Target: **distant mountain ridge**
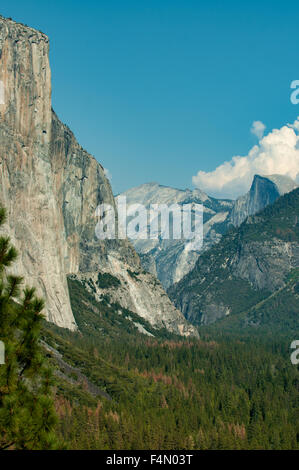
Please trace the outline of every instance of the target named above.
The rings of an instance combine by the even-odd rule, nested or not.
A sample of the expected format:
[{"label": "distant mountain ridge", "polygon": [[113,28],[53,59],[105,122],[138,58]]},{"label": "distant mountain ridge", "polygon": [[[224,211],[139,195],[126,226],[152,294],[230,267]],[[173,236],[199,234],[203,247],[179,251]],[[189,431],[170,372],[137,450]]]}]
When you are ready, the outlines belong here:
[{"label": "distant mountain ridge", "polygon": [[[258,323],[267,318],[271,322],[271,308],[273,317],[280,317],[279,322],[283,323],[282,311],[277,312],[273,306],[277,301],[277,308],[282,309],[281,295],[287,295],[289,305],[296,310],[290,313],[298,324],[299,303],[299,188],[283,196],[254,216],[250,216],[237,228],[232,229],[225,235],[219,243],[203,254],[198,260],[194,269],[178,283],[170,288],[168,292],[171,298],[190,321],[199,324],[209,324],[224,317],[236,315],[248,311],[247,323]],[[288,318],[284,318],[285,324],[289,323]],[[273,305],[269,310],[268,305]],[[283,311],[286,312],[286,304]],[[293,321],[293,326],[297,324]]]},{"label": "distant mountain ridge", "polygon": [[199,189],[189,190],[191,189],[182,190],[160,185],[156,183],[148,183],[130,189],[120,195],[126,196],[128,205],[139,203],[149,208],[151,204],[202,204],[204,209],[204,237],[202,250],[194,251],[188,249],[189,242],[185,240],[155,240],[145,239],[131,240],[140,256],[143,267],[158,278],[166,289],[181,279],[192,270],[199,256],[221,240],[222,235],[232,226],[239,226],[248,216],[256,213],[275,201],[282,195],[296,188],[297,184],[289,177],[281,175],[275,175],[265,176],[255,175],[250,190],[245,195],[240,197],[235,201],[212,198]]},{"label": "distant mountain ridge", "polygon": [[[226,221],[232,209],[233,202],[229,200],[218,200],[210,197],[202,191],[198,189],[192,191],[188,189],[182,190],[172,188],[154,183],[147,183],[131,189],[121,194],[121,196],[126,196],[128,206],[137,203],[144,205],[147,209],[152,204],[177,204],[181,206],[185,204],[202,204],[204,209],[203,217],[204,225],[204,250],[208,248],[219,241],[226,228]],[[165,288],[181,279],[194,265],[200,254],[196,251],[190,251],[188,246],[190,241],[184,240],[165,240],[140,239],[132,241],[136,250],[140,254],[143,267],[153,274],[157,276]],[[118,200],[119,196],[115,198]]]}]

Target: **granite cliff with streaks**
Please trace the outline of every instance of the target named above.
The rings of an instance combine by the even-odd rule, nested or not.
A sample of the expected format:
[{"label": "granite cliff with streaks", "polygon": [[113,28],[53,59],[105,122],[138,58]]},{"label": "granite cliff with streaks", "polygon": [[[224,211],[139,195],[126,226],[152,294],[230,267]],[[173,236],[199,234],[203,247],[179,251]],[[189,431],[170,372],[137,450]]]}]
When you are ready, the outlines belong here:
[{"label": "granite cliff with streaks", "polygon": [[19,251],[19,257],[16,267],[18,273],[24,275],[26,282],[37,286],[38,292],[45,297],[47,319],[63,327],[76,330],[76,324],[71,308],[67,280],[68,275],[74,276],[86,285],[101,272],[111,274],[119,280],[119,289],[93,287],[98,298],[109,295],[112,301],[130,309],[157,327],[165,326],[168,330],[184,335],[197,334],[174,306],[153,276],[142,271],[139,258],[134,249],[127,240],[97,240],[94,232],[97,221],[95,214],[96,208],[100,203],[115,204],[110,184],[101,165],[79,145],[70,129],[62,123],[51,108],[51,75],[49,63],[49,41],[47,36],[40,32],[0,16],[0,79],[4,88],[4,101],[0,106],[0,201],[8,210],[8,222],[4,228]]}]

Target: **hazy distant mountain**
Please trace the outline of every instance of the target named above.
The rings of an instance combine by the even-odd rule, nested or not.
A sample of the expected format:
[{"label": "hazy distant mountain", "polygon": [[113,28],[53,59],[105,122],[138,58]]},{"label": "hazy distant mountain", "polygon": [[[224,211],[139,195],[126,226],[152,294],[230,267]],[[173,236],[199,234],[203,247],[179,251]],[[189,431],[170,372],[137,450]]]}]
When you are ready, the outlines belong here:
[{"label": "hazy distant mountain", "polygon": [[[156,183],[148,183],[129,190],[123,193],[126,197],[128,206],[136,203],[143,204],[147,209],[152,204],[172,204],[177,203],[178,205],[189,204],[202,204],[204,211],[203,217],[204,225],[204,235],[203,250],[205,250],[220,240],[222,235],[225,231],[227,225],[226,221],[233,207],[233,201],[227,200],[218,200],[210,197],[199,189],[191,190],[181,190],[160,185]],[[192,269],[199,255],[198,251],[190,250],[190,241],[186,240],[161,240],[141,239],[132,241],[136,250],[140,254],[142,263],[145,269],[156,275],[166,288],[178,281],[188,272]]]}]

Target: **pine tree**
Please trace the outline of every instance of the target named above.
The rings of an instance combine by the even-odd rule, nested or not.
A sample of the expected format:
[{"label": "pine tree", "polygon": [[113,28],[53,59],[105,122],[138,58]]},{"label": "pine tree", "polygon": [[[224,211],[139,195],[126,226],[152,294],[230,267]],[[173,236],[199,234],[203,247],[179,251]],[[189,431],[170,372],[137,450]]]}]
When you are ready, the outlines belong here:
[{"label": "pine tree", "polygon": [[[51,370],[45,365],[39,341],[41,324],[43,318],[42,311],[45,303],[35,295],[35,289],[26,287],[21,294],[22,278],[7,273],[7,268],[10,268],[17,257],[17,251],[11,244],[9,237],[0,236],[0,340],[5,344],[5,364],[0,365],[0,449],[50,449],[55,448],[57,444],[54,432],[56,417],[51,395],[52,381]],[[0,227],[4,224],[6,217],[5,209],[0,206]]]}]

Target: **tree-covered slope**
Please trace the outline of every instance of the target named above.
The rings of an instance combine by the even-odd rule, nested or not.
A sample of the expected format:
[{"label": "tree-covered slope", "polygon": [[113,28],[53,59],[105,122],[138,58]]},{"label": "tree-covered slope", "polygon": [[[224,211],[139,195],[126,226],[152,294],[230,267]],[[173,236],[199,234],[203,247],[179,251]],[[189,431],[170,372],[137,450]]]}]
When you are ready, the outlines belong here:
[{"label": "tree-covered slope", "polygon": [[127,312],[119,313],[119,306],[109,304],[109,300],[98,303],[79,282],[69,279],[69,286],[72,297],[72,307],[80,331],[74,333],[45,322],[43,330],[43,346],[55,372],[56,395],[55,404],[59,419],[56,429],[57,436],[67,449],[287,449],[298,449],[298,435],[296,410],[298,378],[298,368],[291,364],[289,356],[289,338],[265,335],[254,339],[245,335],[221,334],[217,331],[203,332],[202,339],[183,339],[163,330],[149,330],[149,324],[142,325],[156,336],[142,335],[130,320],[125,318]]},{"label": "tree-covered slope", "polygon": [[[44,333],[44,341],[51,344],[75,370],[64,370],[54,354],[48,353],[56,372],[56,409],[60,420],[55,431],[68,449],[278,449],[298,449],[297,393],[298,381],[298,368],[290,363],[289,344],[284,340],[269,338],[235,338],[214,333],[200,340],[176,338],[158,339],[138,334],[115,338],[99,334],[92,336],[72,332],[47,324]],[[86,380],[78,380],[78,369]],[[109,398],[99,393],[98,388],[108,394]],[[97,388],[95,393],[90,386],[90,382]]]}]

